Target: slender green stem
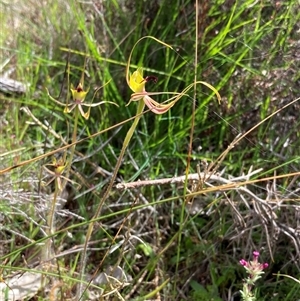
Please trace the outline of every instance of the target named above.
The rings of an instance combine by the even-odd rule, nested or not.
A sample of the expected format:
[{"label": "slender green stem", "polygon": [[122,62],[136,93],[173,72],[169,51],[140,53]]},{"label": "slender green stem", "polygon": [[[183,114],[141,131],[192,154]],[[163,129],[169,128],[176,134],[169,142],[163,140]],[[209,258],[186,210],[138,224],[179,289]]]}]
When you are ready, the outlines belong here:
[{"label": "slender green stem", "polygon": [[[59,193],[58,182],[57,184],[58,179],[55,179],[55,189],[53,198],[51,203],[51,207],[47,215],[47,227],[46,232],[47,236],[52,236],[50,235],[54,233],[55,225],[55,209],[56,205],[57,197]],[[42,254],[42,261],[48,261],[52,256],[51,246],[52,240],[53,239],[49,238],[45,241],[45,246],[43,251]]]},{"label": "slender green stem", "polygon": [[[55,189],[53,198],[51,203],[51,207],[47,214],[47,227],[46,234],[50,236],[55,232],[55,220],[56,208],[57,198],[59,194],[63,191],[66,184],[67,180],[64,180],[63,184],[59,186],[59,181],[62,180],[58,177],[61,175],[54,175],[56,176],[55,181]],[[52,256],[51,247],[51,243],[52,239],[50,237],[45,243],[45,247],[42,256],[44,261],[45,261],[49,260]],[[72,143],[75,143],[77,138],[77,129],[78,125],[79,111],[77,107],[75,109],[74,127],[73,130],[72,139]],[[69,176],[70,171],[72,162],[74,156],[76,144],[74,144],[71,148],[71,152],[66,168],[65,178],[67,179]]]},{"label": "slender green stem", "polygon": [[[72,144],[73,144],[70,150],[70,155],[68,159],[66,160],[67,164],[65,176],[67,179],[69,176],[75,152],[77,137],[77,133],[79,114],[79,110],[77,106],[76,106],[74,110],[74,123],[72,137]],[[63,185],[62,186],[63,190],[65,186],[67,181],[65,180]]]},{"label": "slender green stem", "polygon": [[[93,216],[93,220],[96,220],[99,216],[101,212],[104,203],[107,199],[113,186],[115,180],[118,172],[126,150],[142,115],[145,105],[143,99],[138,102],[137,114],[132,125],[128,131],[124,140],[122,148],[114,170],[112,177],[108,186],[104,194],[102,199],[97,207],[95,215]],[[85,244],[84,242],[84,247],[81,259],[81,265],[80,280],[83,280],[85,269],[87,258],[87,247],[93,231],[94,226],[94,222],[90,222],[86,235]],[[76,300],[80,300],[84,292],[83,289],[83,281],[79,281],[79,286],[77,292],[77,296]],[[107,253],[103,256],[102,263],[105,258]]]}]

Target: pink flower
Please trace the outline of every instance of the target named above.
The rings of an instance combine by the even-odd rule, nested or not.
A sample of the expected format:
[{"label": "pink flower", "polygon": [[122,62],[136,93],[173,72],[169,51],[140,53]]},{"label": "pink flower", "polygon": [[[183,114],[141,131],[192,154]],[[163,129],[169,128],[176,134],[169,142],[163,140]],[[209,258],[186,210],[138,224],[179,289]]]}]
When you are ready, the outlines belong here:
[{"label": "pink flower", "polygon": [[252,290],[256,281],[260,278],[263,273],[264,273],[263,270],[268,267],[268,263],[259,263],[258,261],[259,255],[260,255],[258,251],[254,251],[253,254],[253,259],[252,261],[248,261],[242,258],[239,262],[246,270],[249,275],[244,281],[243,290],[240,291],[242,296],[243,301],[255,301],[256,299],[254,295],[253,294]]},{"label": "pink flower", "polygon": [[261,277],[260,275],[264,273],[263,270],[267,268],[269,266],[268,263],[259,263],[258,260],[259,255],[260,255],[258,251],[254,251],[253,254],[253,260],[251,261],[246,261],[245,259],[241,259],[239,262],[246,270],[249,275],[251,282],[254,282]]}]

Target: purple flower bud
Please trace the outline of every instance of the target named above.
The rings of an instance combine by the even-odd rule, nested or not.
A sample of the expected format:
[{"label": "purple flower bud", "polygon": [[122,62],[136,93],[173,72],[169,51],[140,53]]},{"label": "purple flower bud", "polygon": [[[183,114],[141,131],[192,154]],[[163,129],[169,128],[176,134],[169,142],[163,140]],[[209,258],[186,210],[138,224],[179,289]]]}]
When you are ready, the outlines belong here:
[{"label": "purple flower bud", "polygon": [[248,264],[248,262],[246,260],[242,259],[239,261],[242,266],[247,266]]},{"label": "purple flower bud", "polygon": [[254,251],[253,253],[254,259],[257,259],[259,256],[260,255],[258,251]]}]

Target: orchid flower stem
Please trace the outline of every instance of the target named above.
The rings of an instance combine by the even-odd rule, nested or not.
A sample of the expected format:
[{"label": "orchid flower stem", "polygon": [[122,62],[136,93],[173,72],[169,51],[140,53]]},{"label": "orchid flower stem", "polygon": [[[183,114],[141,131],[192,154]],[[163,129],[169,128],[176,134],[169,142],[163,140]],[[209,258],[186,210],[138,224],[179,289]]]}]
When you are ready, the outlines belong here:
[{"label": "orchid flower stem", "polygon": [[[55,189],[53,197],[51,204],[51,207],[47,215],[47,230],[46,232],[49,236],[53,234],[55,230],[55,210],[57,199],[57,197],[59,193],[58,183],[58,179],[55,179]],[[43,251],[42,254],[42,261],[48,261],[52,256],[51,243],[52,245],[52,238],[48,238],[45,243],[44,253]]]},{"label": "orchid flower stem", "polygon": [[[81,261],[81,265],[80,280],[83,280],[84,276],[86,263],[87,259],[87,247],[91,237],[93,230],[95,221],[99,216],[104,203],[107,199],[113,186],[115,180],[118,172],[126,150],[142,115],[145,105],[144,101],[140,100],[138,103],[137,113],[132,125],[128,131],[124,140],[123,145],[112,176],[108,186],[105,192],[101,201],[98,206],[95,214],[92,221],[90,223],[86,235]],[[80,281],[76,300],[80,300],[84,293],[83,288],[83,283],[84,282]],[[107,251],[103,257],[101,261],[100,266],[104,261],[108,253]]]},{"label": "orchid flower stem", "polygon": [[[47,223],[46,234],[49,236],[54,233],[55,225],[55,210],[57,198],[59,191],[58,179],[56,179],[55,182],[55,189],[52,201],[50,210],[48,211],[47,218]],[[44,262],[48,262],[53,257],[52,248],[52,237],[46,240],[42,249],[41,254],[41,261]],[[41,281],[41,285],[43,288],[46,284],[46,279],[45,275],[42,275]]]},{"label": "orchid flower stem", "polygon": [[59,193],[59,189],[58,180],[57,178],[55,181],[55,190],[51,206],[50,214],[48,216],[48,221],[49,233],[50,235],[54,233],[55,225],[55,209],[56,205],[57,197]]},{"label": "orchid flower stem", "polygon": [[[55,181],[55,189],[52,201],[51,202],[51,207],[48,212],[47,217],[47,229],[46,233],[49,235],[53,235],[55,231],[55,216],[56,212],[57,198],[62,191],[63,191],[65,186],[66,186],[67,180],[64,180],[63,184],[59,185],[60,178],[56,178]],[[45,245],[45,249],[43,253],[43,260],[47,261],[48,260],[52,257],[51,244],[51,238],[46,241]],[[78,125],[79,111],[77,107],[75,109],[75,114],[73,131],[72,138],[72,143],[75,143],[77,138],[77,129]],[[76,144],[74,144],[71,148],[71,152],[67,165],[66,169],[65,178],[68,179],[75,151]]]},{"label": "orchid flower stem", "polygon": [[[66,176],[67,179],[69,176],[69,174],[71,169],[72,163],[74,156],[76,145],[77,137],[77,133],[79,114],[79,110],[77,105],[74,110],[74,122],[72,138],[72,143],[73,145],[70,150],[70,155],[68,159],[68,163],[69,162],[67,165]],[[65,186],[64,184],[63,187]]]}]

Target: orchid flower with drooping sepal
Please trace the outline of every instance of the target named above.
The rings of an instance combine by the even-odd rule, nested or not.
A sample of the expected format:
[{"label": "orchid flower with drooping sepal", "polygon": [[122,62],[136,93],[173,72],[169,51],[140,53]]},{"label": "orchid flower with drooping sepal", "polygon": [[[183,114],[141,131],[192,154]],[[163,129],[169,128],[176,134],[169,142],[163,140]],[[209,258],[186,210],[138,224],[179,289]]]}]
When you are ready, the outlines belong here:
[{"label": "orchid flower with drooping sepal", "polygon": [[76,89],[71,88],[70,90],[72,95],[72,98],[73,102],[69,103],[65,106],[64,113],[70,113],[77,105],[81,115],[86,119],[88,119],[90,114],[90,106],[87,113],[84,113],[82,106],[86,105],[84,102],[85,98],[88,93],[89,90],[85,91],[83,90],[83,86],[80,82],[76,88]]},{"label": "orchid flower with drooping sepal", "polygon": [[[51,96],[47,88],[46,88],[48,95],[52,101],[53,100],[56,103],[60,105],[65,107],[64,109],[64,113],[68,113],[72,112],[75,107],[78,107],[78,109],[82,117],[83,117],[87,120],[88,119],[90,115],[90,111],[92,107],[95,107],[105,103],[109,103],[113,104],[117,106],[115,103],[107,101],[103,101],[96,103],[85,103],[85,98],[89,91],[89,88],[86,92],[83,88],[83,83],[82,85],[81,81],[75,89],[71,88],[72,100],[70,103],[65,104],[58,101]],[[110,81],[106,83],[106,84],[95,90],[92,102],[95,97],[97,92],[106,85],[110,82]],[[88,111],[85,113],[83,109],[83,106],[88,107]]]},{"label": "orchid flower with drooping sepal", "polygon": [[[153,112],[156,114],[162,114],[166,112],[173,107],[176,102],[183,96],[187,96],[187,92],[195,85],[191,84],[185,88],[182,92],[164,92],[150,93],[145,90],[145,84],[151,80],[156,83],[158,79],[154,76],[143,77],[143,71],[141,67],[140,67],[130,76],[129,81],[129,86],[134,93],[131,96],[131,98],[127,105],[129,105],[132,101],[136,101],[143,100],[144,104]],[[171,94],[175,95],[168,99],[169,103],[167,104],[162,104],[157,102],[149,96],[154,95],[160,95],[162,94]],[[219,103],[221,98],[217,90],[211,85],[206,82],[202,81],[197,81],[196,84],[202,84],[206,86],[212,90],[217,96]]]},{"label": "orchid flower with drooping sepal", "polygon": [[138,101],[142,99],[147,107],[154,113],[157,114],[162,114],[168,111],[168,110],[176,103],[172,102],[168,104],[160,104],[150,97],[151,93],[148,93],[145,89],[145,84],[150,81],[154,81],[156,84],[157,80],[158,79],[154,76],[148,76],[144,78],[143,75],[143,70],[142,68],[138,68],[137,70],[133,72],[129,79],[129,86],[134,93],[131,95],[131,99],[127,105],[128,105],[133,101]]},{"label": "orchid flower with drooping sepal", "polygon": [[[130,63],[133,51],[138,43],[142,40],[148,38],[152,39],[168,48],[173,49],[171,46],[151,36],[145,36],[138,40],[133,47],[128,60],[126,68],[126,80],[128,85],[133,92],[129,101],[128,105],[133,101],[138,101],[142,100],[145,105],[155,114],[162,114],[166,112],[173,107],[176,102],[184,96],[187,96],[187,92],[197,84],[202,84],[206,86],[213,91],[216,95],[220,104],[221,98],[217,90],[211,85],[206,82],[202,81],[197,81],[192,84],[188,86],[181,92],[157,92],[155,93],[147,92],[145,88],[145,84],[149,81],[154,80],[152,81],[157,82],[157,78],[154,76],[149,76],[143,77],[143,69],[140,67],[129,76],[129,71]],[[175,95],[167,100],[169,102],[166,104],[161,104],[154,100],[151,96],[154,95],[160,95],[162,94],[170,94]]]}]

